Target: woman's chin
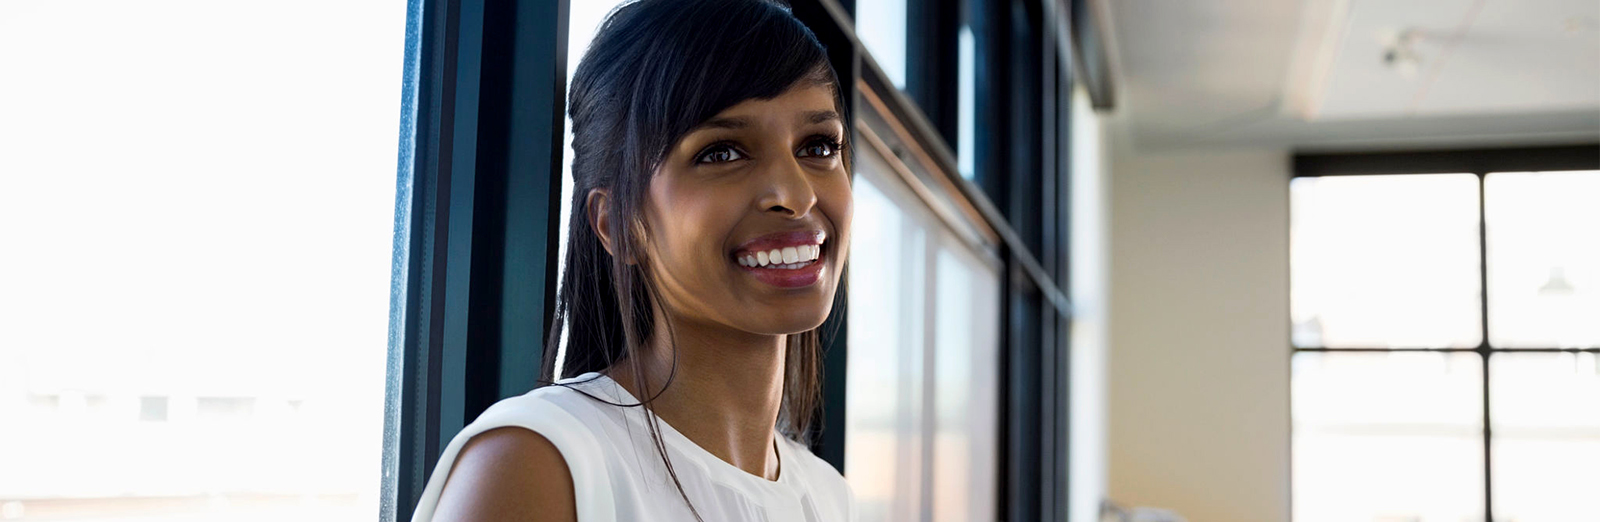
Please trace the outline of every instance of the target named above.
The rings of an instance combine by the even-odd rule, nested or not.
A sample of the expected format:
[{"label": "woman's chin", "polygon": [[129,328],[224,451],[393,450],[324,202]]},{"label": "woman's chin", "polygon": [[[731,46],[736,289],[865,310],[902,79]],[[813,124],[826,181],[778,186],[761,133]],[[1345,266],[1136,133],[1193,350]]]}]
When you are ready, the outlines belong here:
[{"label": "woman's chin", "polygon": [[832,305],[805,309],[790,308],[771,311],[752,318],[751,324],[744,330],[771,335],[799,334],[817,328],[825,321]]}]

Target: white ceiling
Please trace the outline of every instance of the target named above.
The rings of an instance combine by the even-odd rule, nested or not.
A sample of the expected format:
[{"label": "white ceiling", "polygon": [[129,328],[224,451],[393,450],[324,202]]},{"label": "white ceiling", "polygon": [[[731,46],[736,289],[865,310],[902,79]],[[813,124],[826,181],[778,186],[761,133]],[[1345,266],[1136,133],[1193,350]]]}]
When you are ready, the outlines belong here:
[{"label": "white ceiling", "polygon": [[[1577,142],[1600,140],[1600,0],[1110,0],[1103,4],[1111,21],[1120,94],[1119,106],[1137,149],[1248,146],[1314,149]],[[1386,65],[1383,54],[1391,48],[1415,57],[1396,66]],[[1397,45],[1401,34],[1412,35],[1407,44]]]}]

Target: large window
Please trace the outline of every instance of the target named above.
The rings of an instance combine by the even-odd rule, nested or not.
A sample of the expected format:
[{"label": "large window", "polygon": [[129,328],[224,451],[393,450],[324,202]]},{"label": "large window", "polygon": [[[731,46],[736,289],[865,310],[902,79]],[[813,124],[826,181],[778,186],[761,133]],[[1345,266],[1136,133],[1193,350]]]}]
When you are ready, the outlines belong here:
[{"label": "large window", "polygon": [[1409,520],[1425,522],[1475,520],[1535,522],[1600,519],[1593,492],[1600,489],[1600,360],[1600,215],[1593,212],[1593,201],[1600,201],[1600,171],[1505,172],[1503,168],[1402,175],[1322,176],[1333,170],[1295,179],[1291,186],[1293,496],[1295,522]]},{"label": "large window", "polygon": [[146,521],[207,520],[365,520],[378,513],[405,8],[405,2],[0,1],[0,206],[0,448],[0,520]]}]

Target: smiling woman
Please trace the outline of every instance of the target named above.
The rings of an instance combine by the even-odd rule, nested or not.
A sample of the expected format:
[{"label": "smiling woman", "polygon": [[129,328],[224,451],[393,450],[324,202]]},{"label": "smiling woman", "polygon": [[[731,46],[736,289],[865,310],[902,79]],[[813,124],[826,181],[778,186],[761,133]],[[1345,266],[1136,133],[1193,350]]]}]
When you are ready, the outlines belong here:
[{"label": "smiling woman", "polygon": [[608,16],[573,76],[569,110],[573,132],[573,195],[565,263],[549,345],[556,346],[566,329],[565,352],[545,351],[544,380],[556,384],[498,402],[455,436],[438,462],[416,511],[414,520],[854,520],[852,493],[835,469],[810,453],[804,440],[819,399],[820,326],[834,308],[849,249],[852,208],[849,154],[841,86],[817,37],[785,8],[763,0],[645,0],[625,5]]}]

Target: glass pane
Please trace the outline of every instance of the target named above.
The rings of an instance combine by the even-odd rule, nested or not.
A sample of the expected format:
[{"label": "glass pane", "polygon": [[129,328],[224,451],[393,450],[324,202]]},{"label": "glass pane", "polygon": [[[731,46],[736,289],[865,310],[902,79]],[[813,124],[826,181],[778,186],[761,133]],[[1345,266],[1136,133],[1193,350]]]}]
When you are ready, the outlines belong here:
[{"label": "glass pane", "polygon": [[1302,347],[1476,347],[1481,341],[1481,316],[1477,178],[1469,174],[1370,176],[1298,178],[1291,183],[1291,300],[1294,345]]},{"label": "glass pane", "polygon": [[973,179],[975,175],[976,155],[976,89],[977,81],[975,69],[976,64],[975,41],[971,27],[963,24],[958,33],[958,119],[957,159],[959,174],[968,179]]},{"label": "glass pane", "polygon": [[[855,209],[848,287],[849,295],[856,296],[848,310],[847,341],[850,347],[847,364],[846,475],[855,493],[863,522],[890,520],[914,520],[920,518],[923,465],[923,397],[925,338],[926,241],[924,231],[888,196],[866,176],[857,175],[854,186]],[[858,169],[880,168],[882,161],[870,152],[857,155]]]},{"label": "glass pane", "polygon": [[1497,353],[1491,357],[1492,465],[1495,520],[1523,522],[1549,522],[1600,519],[1600,504],[1595,501],[1596,492],[1600,492],[1600,405],[1600,356],[1594,353]]},{"label": "glass pane", "polygon": [[902,89],[906,88],[907,50],[907,0],[857,0],[856,5],[856,34],[872,57],[883,70],[896,87]]},{"label": "glass pane", "polygon": [[963,522],[991,518],[995,512],[995,486],[998,418],[992,404],[997,404],[999,345],[999,274],[962,245],[947,238],[939,248],[936,265],[934,346],[935,352],[934,406],[935,416],[932,514],[935,521]]},{"label": "glass pane", "polygon": [[228,520],[370,520],[379,510],[399,114],[406,8],[405,2],[83,1],[0,2],[0,136],[0,365],[0,519],[118,521]]},{"label": "glass pane", "polygon": [[1292,366],[1293,464],[1293,521],[1298,522],[1397,521],[1424,522],[1454,522],[1483,519],[1482,365],[1475,353],[1345,353],[1303,352],[1294,355]]},{"label": "glass pane", "polygon": [[1600,171],[1548,173],[1500,173],[1488,175],[1485,181],[1488,257],[1490,340],[1495,347],[1525,348],[1532,347],[1555,348],[1600,347],[1600,213],[1595,212],[1595,204],[1600,201]]}]

